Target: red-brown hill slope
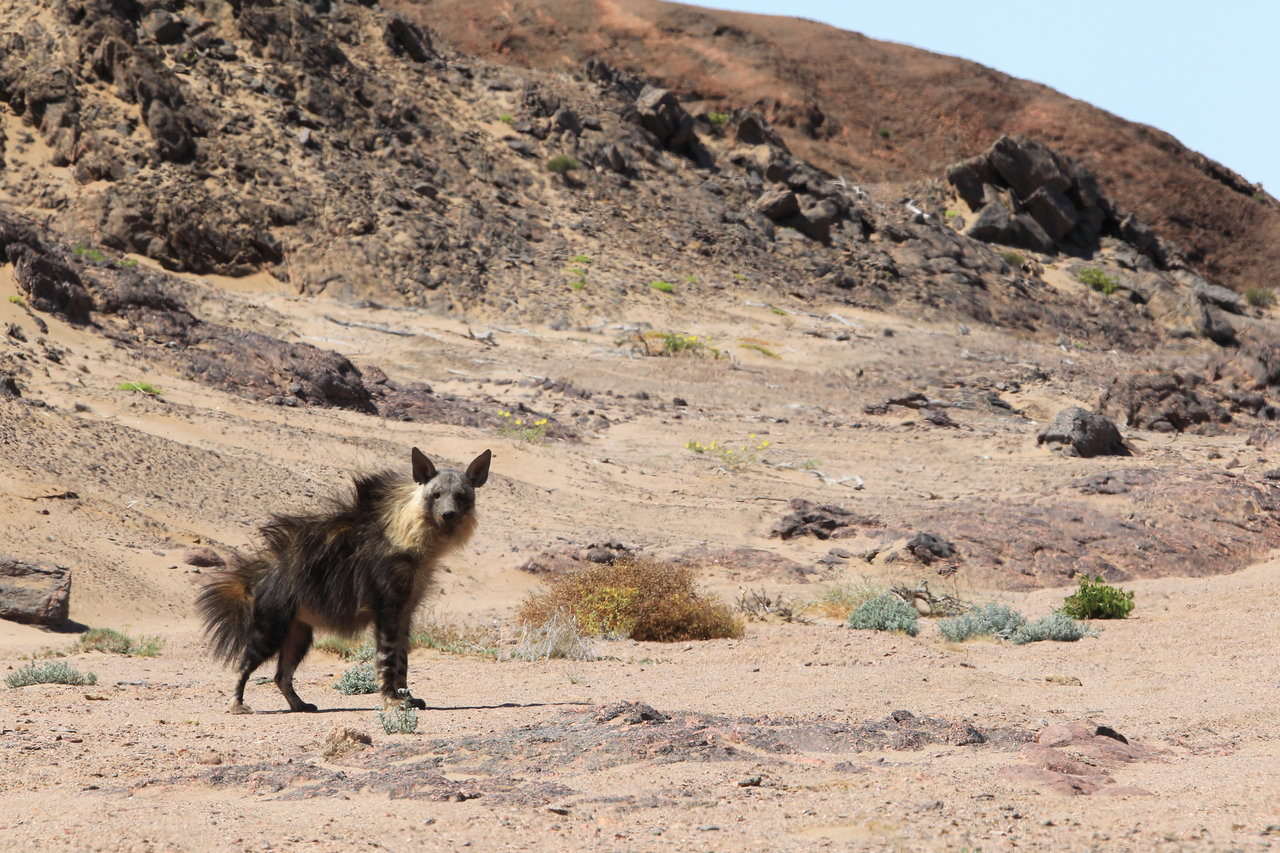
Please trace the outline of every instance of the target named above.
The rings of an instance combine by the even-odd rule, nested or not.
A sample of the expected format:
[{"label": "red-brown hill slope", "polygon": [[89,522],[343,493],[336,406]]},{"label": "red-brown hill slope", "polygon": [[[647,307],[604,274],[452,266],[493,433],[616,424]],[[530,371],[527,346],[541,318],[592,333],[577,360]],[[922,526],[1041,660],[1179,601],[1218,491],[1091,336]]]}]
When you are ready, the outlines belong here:
[{"label": "red-brown hill slope", "polygon": [[1108,193],[1141,214],[1163,234],[1175,240],[1207,274],[1236,289],[1280,286],[1280,204],[1230,170],[1182,145],[1167,133],[1125,120],[1036,83],[1017,79],[969,61],[869,38],[806,20],[710,10],[653,0],[511,0],[481,5],[467,0],[385,0],[383,4],[435,29],[464,51],[545,69],[575,69],[592,56],[676,90],[684,100],[704,100],[708,109],[751,105],[765,112],[795,152],[822,167],[856,181],[892,181],[939,177],[946,165],[985,149],[1001,133],[1027,133],[1084,162],[1097,173]]}]

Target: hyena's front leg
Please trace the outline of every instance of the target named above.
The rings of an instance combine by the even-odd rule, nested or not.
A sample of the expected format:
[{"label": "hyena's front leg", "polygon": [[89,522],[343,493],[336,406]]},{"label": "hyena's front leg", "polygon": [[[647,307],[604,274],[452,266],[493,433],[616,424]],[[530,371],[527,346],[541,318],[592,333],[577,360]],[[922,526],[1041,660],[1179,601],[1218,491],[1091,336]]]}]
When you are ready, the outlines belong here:
[{"label": "hyena's front leg", "polygon": [[407,688],[407,665],[410,613],[388,613],[386,618],[377,620],[377,666],[379,671],[384,710],[389,711],[397,708],[407,699],[412,707],[422,709],[426,707],[424,700],[409,695]]}]

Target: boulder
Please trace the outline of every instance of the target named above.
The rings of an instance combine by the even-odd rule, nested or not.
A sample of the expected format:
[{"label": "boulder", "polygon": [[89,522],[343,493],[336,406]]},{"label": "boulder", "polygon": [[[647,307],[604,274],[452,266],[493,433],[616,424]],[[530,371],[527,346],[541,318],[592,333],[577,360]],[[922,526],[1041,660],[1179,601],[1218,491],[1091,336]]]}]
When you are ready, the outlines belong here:
[{"label": "boulder", "polygon": [[997,176],[985,155],[978,155],[952,165],[946,171],[946,177],[949,183],[956,188],[961,197],[971,209],[976,210],[984,205],[984,186],[996,182]]},{"label": "boulder", "polygon": [[1059,413],[1052,424],[1045,428],[1037,437],[1037,444],[1047,444],[1054,449],[1059,449],[1067,455],[1087,457],[1102,455],[1129,455],[1129,450],[1125,445],[1116,425],[1104,416],[1086,411],[1078,407],[1071,407]]},{"label": "boulder", "polygon": [[998,140],[986,155],[991,166],[1015,192],[1019,197],[1024,199],[1043,186],[1050,186],[1064,192],[1072,186],[1072,180],[1056,153],[1040,142],[1025,137],[1005,135]]},{"label": "boulder", "polygon": [[146,16],[143,23],[146,30],[159,44],[172,44],[181,41],[184,35],[186,27],[181,18],[163,9],[155,9]]},{"label": "boulder", "polygon": [[0,556],[0,618],[23,623],[53,626],[64,622],[68,619],[71,570],[65,567],[30,563],[11,556]]},{"label": "boulder", "polygon": [[1025,199],[1024,203],[1028,212],[1043,229],[1050,238],[1056,241],[1062,238],[1076,226],[1079,221],[1079,215],[1072,203],[1065,193],[1055,187],[1047,185],[1038,188]]},{"label": "boulder", "polygon": [[1024,248],[1043,253],[1053,253],[1056,248],[1056,243],[1029,213],[1018,213],[1010,218],[1008,243],[1016,247]]},{"label": "boulder", "polygon": [[753,210],[762,214],[774,221],[780,221],[798,214],[800,210],[798,198],[794,192],[788,189],[776,188],[764,193],[751,204]]},{"label": "boulder", "polygon": [[52,255],[44,254],[23,243],[10,243],[5,250],[9,261],[14,264],[14,277],[18,285],[25,293],[31,307],[41,311],[62,315],[72,322],[83,323],[88,321],[92,300],[77,272],[68,265]]},{"label": "boulder", "polygon": [[830,238],[830,228],[840,217],[840,209],[838,204],[830,199],[823,199],[812,205],[800,210],[795,225],[797,229],[811,238],[826,243]]},{"label": "boulder", "polygon": [[1152,372],[1142,374],[1117,377],[1099,398],[1098,411],[1120,417],[1131,427],[1164,432],[1185,431],[1204,432],[1231,421],[1231,414],[1206,392],[1200,390],[1203,379],[1193,374]]},{"label": "boulder", "polygon": [[384,41],[390,50],[397,55],[407,55],[415,62],[422,63],[427,61],[435,55],[429,36],[420,28],[409,21],[402,15],[396,13],[386,25],[384,32]]}]

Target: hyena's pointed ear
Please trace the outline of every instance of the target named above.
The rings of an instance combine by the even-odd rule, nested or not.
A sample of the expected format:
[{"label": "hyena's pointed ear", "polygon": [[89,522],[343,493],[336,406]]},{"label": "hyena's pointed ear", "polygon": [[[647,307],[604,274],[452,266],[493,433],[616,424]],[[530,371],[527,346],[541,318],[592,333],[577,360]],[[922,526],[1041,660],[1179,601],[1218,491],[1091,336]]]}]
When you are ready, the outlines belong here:
[{"label": "hyena's pointed ear", "polygon": [[474,489],[484,485],[488,477],[491,458],[491,451],[487,449],[477,457],[468,467],[466,473],[467,478]]},{"label": "hyena's pointed ear", "polygon": [[424,485],[436,476],[437,470],[431,461],[415,446],[411,452],[413,476],[414,480],[419,484]]}]

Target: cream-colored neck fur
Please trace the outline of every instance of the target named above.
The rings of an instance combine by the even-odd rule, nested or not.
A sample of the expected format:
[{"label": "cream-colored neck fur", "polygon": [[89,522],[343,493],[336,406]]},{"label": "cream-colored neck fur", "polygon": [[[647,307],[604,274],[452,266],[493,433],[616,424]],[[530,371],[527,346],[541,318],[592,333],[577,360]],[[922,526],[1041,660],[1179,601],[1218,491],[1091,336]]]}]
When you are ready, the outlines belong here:
[{"label": "cream-colored neck fur", "polygon": [[447,552],[463,546],[470,538],[476,526],[475,511],[470,512],[454,530],[447,532],[436,527],[433,521],[426,513],[425,486],[414,484],[403,484],[396,488],[387,503],[384,519],[386,534],[390,542],[397,547],[415,554],[424,560],[433,560]]}]

